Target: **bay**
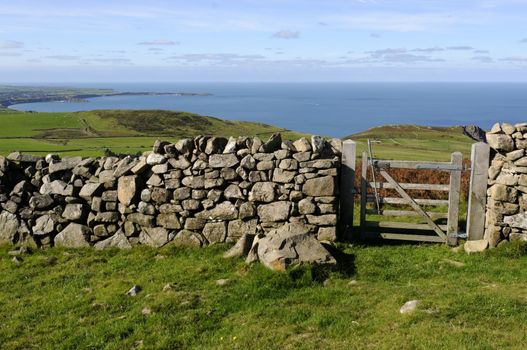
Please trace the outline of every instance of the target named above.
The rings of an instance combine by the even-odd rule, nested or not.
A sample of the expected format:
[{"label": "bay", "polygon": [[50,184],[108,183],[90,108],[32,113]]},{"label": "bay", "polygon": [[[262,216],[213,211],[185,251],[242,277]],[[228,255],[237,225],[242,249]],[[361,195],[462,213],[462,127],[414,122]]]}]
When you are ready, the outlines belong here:
[{"label": "bay", "polygon": [[376,126],[391,124],[414,124],[434,126],[448,126],[474,124],[487,129],[495,122],[509,122],[514,123],[527,121],[527,84],[523,83],[101,83],[97,84],[69,83],[61,86],[82,87],[112,88],[120,92],[180,92],[211,93],[211,96],[119,96],[91,98],[88,102],[70,103],[52,102],[20,104],[9,107],[19,110],[46,112],[68,112],[101,109],[162,109],[186,111],[225,119],[251,121],[271,124],[288,129],[330,136],[341,137]]}]

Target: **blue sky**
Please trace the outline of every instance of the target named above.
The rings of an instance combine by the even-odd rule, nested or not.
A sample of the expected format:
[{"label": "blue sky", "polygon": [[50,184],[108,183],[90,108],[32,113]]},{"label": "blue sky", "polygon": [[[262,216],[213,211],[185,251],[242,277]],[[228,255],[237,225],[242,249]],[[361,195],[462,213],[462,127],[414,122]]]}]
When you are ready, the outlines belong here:
[{"label": "blue sky", "polygon": [[73,1],[43,0],[0,0],[0,82],[205,81],[527,81],[527,0],[301,0],[134,1],[107,0]]}]

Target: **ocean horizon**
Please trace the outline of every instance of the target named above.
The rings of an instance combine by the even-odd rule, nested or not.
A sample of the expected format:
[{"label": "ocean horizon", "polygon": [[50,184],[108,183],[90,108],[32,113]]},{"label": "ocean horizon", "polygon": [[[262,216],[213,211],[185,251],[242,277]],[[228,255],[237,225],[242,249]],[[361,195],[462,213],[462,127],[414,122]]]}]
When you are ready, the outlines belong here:
[{"label": "ocean horizon", "polygon": [[518,123],[526,121],[527,107],[527,83],[435,83],[431,82],[383,83],[372,82],[350,83],[321,83],[81,83],[37,84],[49,86],[111,88],[119,92],[173,92],[210,93],[210,96],[116,96],[91,98],[86,102],[44,102],[13,105],[9,108],[24,111],[51,112],[70,112],[101,109],[160,109],[184,111],[231,120],[241,120],[265,123],[292,130],[336,137],[342,137],[377,126],[389,124],[416,124],[430,126],[450,126],[474,124],[486,129],[496,122]]}]

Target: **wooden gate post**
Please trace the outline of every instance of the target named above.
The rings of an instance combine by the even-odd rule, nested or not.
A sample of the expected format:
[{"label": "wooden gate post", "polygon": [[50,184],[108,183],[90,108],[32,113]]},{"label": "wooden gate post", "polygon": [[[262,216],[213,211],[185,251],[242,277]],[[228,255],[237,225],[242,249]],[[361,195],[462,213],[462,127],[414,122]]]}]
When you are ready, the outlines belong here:
[{"label": "wooden gate post", "polygon": [[355,182],[356,158],[356,143],[350,139],[343,142],[342,149],[341,177],[340,186],[340,223],[341,237],[346,240],[350,239],[353,226],[354,208],[354,200],[355,190],[354,186]]},{"label": "wooden gate post", "polygon": [[488,175],[490,156],[490,146],[482,142],[472,144],[471,155],[471,164],[470,185],[468,202],[467,221],[467,240],[479,240],[484,238],[486,206]]},{"label": "wooden gate post", "polygon": [[448,208],[447,235],[447,243],[450,245],[457,245],[457,238],[459,222],[459,205],[461,181],[461,172],[463,157],[460,152],[454,152],[451,156],[451,164],[460,170],[451,170],[450,175],[449,204]]}]

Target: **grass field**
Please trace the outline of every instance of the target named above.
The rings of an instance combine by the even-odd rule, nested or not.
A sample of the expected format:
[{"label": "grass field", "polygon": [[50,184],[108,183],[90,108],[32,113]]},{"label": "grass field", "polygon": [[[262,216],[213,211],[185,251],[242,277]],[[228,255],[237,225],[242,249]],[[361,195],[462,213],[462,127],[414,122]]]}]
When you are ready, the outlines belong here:
[{"label": "grass field", "polygon": [[462,127],[431,127],[412,125],[391,125],[373,128],[363,132],[351,135],[345,138],[352,139],[358,143],[358,155],[367,150],[367,139],[374,141],[372,145],[374,157],[389,159],[399,159],[449,161],[451,152],[462,152],[465,158],[470,158],[470,153],[471,145],[476,142],[465,135],[464,136]]},{"label": "grass field", "polygon": [[[157,250],[139,247],[129,251],[60,250],[55,248],[23,256],[23,261],[18,265],[11,261],[7,247],[0,247],[0,339],[4,349],[250,349],[523,349],[527,339],[527,261],[525,245],[511,244],[477,255],[468,255],[441,245],[343,246],[343,269],[331,272],[313,269],[294,269],[287,273],[274,273],[258,265],[246,266],[242,260],[224,260],[221,256],[226,246],[211,246],[202,250],[180,249],[170,246]],[[411,314],[401,315],[398,308],[410,299],[422,300],[418,310]],[[124,293],[135,283],[143,289],[136,297],[128,297]],[[218,279],[227,279],[225,286],[216,284]],[[171,285],[169,290],[162,290],[167,283]]]},{"label": "grass field", "polygon": [[217,118],[201,116],[184,112],[151,110],[145,111],[94,111],[70,113],[35,113],[0,110],[0,155],[6,155],[15,150],[33,153],[58,153],[62,155],[80,155],[89,156],[102,155],[106,149],[119,153],[136,153],[151,149],[154,141],[159,138],[172,141],[185,137],[191,137],[199,135],[230,136],[258,136],[265,140],[273,133],[280,132],[285,139],[294,139],[307,135],[260,123],[221,120]]},{"label": "grass field", "polygon": [[[230,136],[258,136],[265,140],[274,132],[281,132],[284,139],[295,139],[308,135],[259,123],[221,120],[217,118],[200,116],[184,112],[153,110],[136,111],[122,110],[78,112],[74,113],[40,113],[18,112],[0,109],[0,155],[5,155],[15,150],[34,153],[58,153],[62,155],[77,155],[92,156],[101,155],[108,149],[117,153],[136,153],[151,149],[153,142],[158,138],[174,141],[180,138],[201,135]],[[470,157],[470,148],[473,141],[464,135],[461,127],[445,128],[436,128],[411,125],[377,127],[348,137],[358,142],[359,154],[366,149],[367,138],[377,141],[373,145],[374,157],[392,159],[431,160],[449,160],[450,153],[461,150],[466,158]]]}]

